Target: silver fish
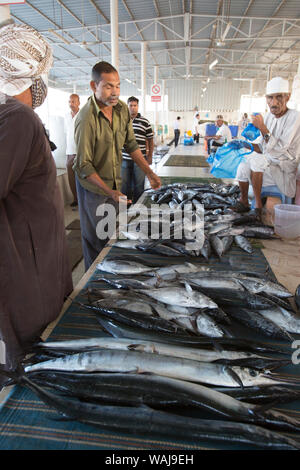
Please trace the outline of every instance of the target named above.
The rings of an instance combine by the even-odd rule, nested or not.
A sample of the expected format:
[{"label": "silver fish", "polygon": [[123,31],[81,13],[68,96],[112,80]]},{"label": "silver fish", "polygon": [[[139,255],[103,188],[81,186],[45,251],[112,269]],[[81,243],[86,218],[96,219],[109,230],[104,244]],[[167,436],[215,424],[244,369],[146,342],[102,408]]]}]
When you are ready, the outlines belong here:
[{"label": "silver fish", "polygon": [[99,270],[104,271],[115,274],[136,274],[148,272],[153,271],[153,268],[145,266],[143,264],[132,261],[120,260],[121,261],[111,260],[105,258],[102,262],[97,264],[96,268]]},{"label": "silver fish", "polygon": [[223,254],[224,248],[221,238],[220,238],[216,235],[211,235],[209,239],[211,245],[214,251],[220,259],[222,259],[221,258]]},{"label": "silver fish", "polygon": [[111,372],[128,372],[151,373],[193,382],[228,387],[238,387],[242,384],[246,387],[256,385],[265,385],[278,384],[287,381],[285,378],[267,371],[263,373],[252,369],[235,366],[229,367],[219,364],[209,363],[167,356],[151,354],[142,352],[132,351],[112,350],[109,349],[101,351],[97,350],[68,355],[61,358],[57,358],[31,365],[25,367],[25,373],[37,370],[58,370],[88,372],[104,371]]},{"label": "silver fish", "polygon": [[274,295],[279,297],[284,298],[292,297],[292,294],[282,285],[275,282],[270,281],[266,279],[252,278],[248,276],[244,276],[241,274],[236,276],[238,282],[246,288],[250,292],[255,294],[258,293],[266,293]]},{"label": "silver fish", "polygon": [[274,308],[259,311],[264,317],[276,323],[279,327],[283,328],[290,333],[300,334],[300,316],[292,313],[279,306],[277,307],[274,306]]},{"label": "silver fish", "polygon": [[223,337],[224,333],[214,320],[204,313],[200,313],[202,314],[197,315],[196,320],[197,329],[200,334],[211,337]]},{"label": "silver fish", "polygon": [[247,238],[241,235],[235,235],[234,238],[235,243],[242,249],[248,253],[253,253],[253,248],[251,244],[247,239]]},{"label": "silver fish", "polygon": [[213,308],[217,308],[217,304],[210,299],[210,298],[199,292],[193,291],[191,287],[186,283],[186,288],[175,287],[144,290],[139,291],[149,296],[166,304],[184,306],[182,307]]},{"label": "silver fish", "polygon": [[131,350],[176,357],[195,360],[203,362],[213,362],[221,359],[226,360],[248,359],[255,358],[264,358],[264,356],[252,353],[240,351],[233,351],[222,349],[221,351],[188,347],[184,347],[156,341],[150,341],[138,339],[126,338],[99,337],[93,338],[59,341],[49,341],[37,343],[36,348],[47,351],[56,350],[68,352],[69,351],[76,351],[76,352],[99,349],[110,349]]}]

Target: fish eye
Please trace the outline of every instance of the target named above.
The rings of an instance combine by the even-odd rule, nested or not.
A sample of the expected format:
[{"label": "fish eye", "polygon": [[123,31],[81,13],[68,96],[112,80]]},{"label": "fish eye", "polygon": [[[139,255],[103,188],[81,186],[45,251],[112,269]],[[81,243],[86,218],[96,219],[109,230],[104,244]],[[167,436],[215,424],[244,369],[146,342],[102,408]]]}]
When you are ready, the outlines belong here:
[{"label": "fish eye", "polygon": [[249,372],[250,376],[255,377],[258,375],[257,371],[253,370],[250,370]]}]

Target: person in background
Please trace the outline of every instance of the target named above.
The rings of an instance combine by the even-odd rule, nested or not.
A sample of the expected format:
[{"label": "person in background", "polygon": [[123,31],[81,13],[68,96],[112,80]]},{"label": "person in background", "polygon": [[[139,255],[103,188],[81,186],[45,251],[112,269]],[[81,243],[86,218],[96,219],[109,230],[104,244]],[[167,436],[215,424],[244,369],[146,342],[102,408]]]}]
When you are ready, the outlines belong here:
[{"label": "person in background", "polygon": [[166,145],[171,146],[174,142],[176,148],[177,146],[179,141],[180,133],[180,121],[181,117],[179,115],[174,122],[173,126],[174,132],[174,137],[170,143]]},{"label": "person in background", "polygon": [[120,90],[120,78],[117,70],[109,63],[103,61],[96,64],[92,70],[92,79],[90,83],[93,94],[79,112],[75,122],[75,140],[77,148],[77,152],[73,167],[76,174],[76,183],[80,217],[83,252],[86,270],[88,269],[115,231],[114,220],[108,222],[104,228],[102,224],[107,218],[102,209],[109,211],[112,218],[118,213],[119,205],[126,197],[121,191],[121,181],[122,147],[129,154],[132,159],[142,170],[148,178],[152,189],[158,189],[161,185],[159,177],[153,172],[136,142],[128,107],[125,103],[119,100]]},{"label": "person in background", "polygon": [[67,114],[65,118],[66,147],[66,152],[67,158],[66,165],[68,177],[69,184],[71,191],[73,195],[73,202],[69,205],[72,207],[77,207],[78,205],[75,176],[73,168],[74,160],[76,156],[76,146],[74,138],[74,127],[75,119],[79,111],[80,103],[80,97],[76,94],[71,94],[69,98],[69,106],[70,110]]},{"label": "person in background", "polygon": [[194,117],[193,122],[193,136],[194,142],[199,143],[199,124],[200,114],[201,113],[197,112]]},{"label": "person in background", "polygon": [[[264,118],[260,115],[252,115],[252,124],[259,129],[261,133],[259,140],[252,144],[255,151],[246,156],[246,161],[241,163],[238,168],[236,177],[239,183],[241,194],[240,199],[233,208],[236,212],[246,212],[250,210],[248,198],[249,183],[251,182],[255,199],[255,211],[257,218],[261,220],[262,210],[261,192],[263,187],[276,185],[281,193],[291,198],[295,197],[297,168],[300,160],[300,112],[286,107],[290,97],[289,88],[289,81],[280,77],[275,77],[267,83],[266,94],[266,100],[270,111]],[[249,144],[245,141],[243,145],[249,149]]]},{"label": "person in background", "polygon": [[[127,101],[131,120],[136,140],[143,155],[149,165],[151,165],[154,145],[153,140],[153,131],[149,121],[139,113],[139,102],[138,98],[131,96]],[[144,187],[145,173],[131,158],[129,154],[123,148],[122,153],[123,160],[122,163],[122,169],[121,173],[122,179],[122,193],[126,195],[128,199],[135,203],[144,191]]]},{"label": "person in background", "polygon": [[65,299],[73,290],[71,272],[67,255],[64,220],[64,206],[57,182],[56,168],[44,127],[38,116],[33,110],[42,104],[47,94],[47,76],[53,62],[51,49],[48,44],[38,32],[26,25],[16,24],[9,19],[0,24],[0,186],[0,243],[1,247],[0,268],[0,340],[5,346],[5,369],[12,370],[17,367],[35,341],[39,340],[40,336],[48,325],[58,317]]},{"label": "person in background", "polygon": [[240,135],[250,122],[250,120],[247,113],[244,113],[240,121],[238,122],[239,134]]},{"label": "person in background", "polygon": [[208,150],[208,154],[210,154],[212,144],[216,147],[220,147],[224,145],[226,143],[231,141],[232,137],[231,132],[229,128],[224,122],[223,117],[222,115],[217,115],[215,124],[218,129],[215,136],[205,136],[205,140],[207,141]]}]

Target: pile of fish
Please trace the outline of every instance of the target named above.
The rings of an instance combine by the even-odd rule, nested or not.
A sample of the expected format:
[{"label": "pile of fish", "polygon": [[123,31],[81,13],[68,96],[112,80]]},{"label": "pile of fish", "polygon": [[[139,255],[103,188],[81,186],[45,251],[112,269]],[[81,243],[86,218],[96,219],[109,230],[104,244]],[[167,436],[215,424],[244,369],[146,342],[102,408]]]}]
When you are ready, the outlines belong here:
[{"label": "pile of fish", "polygon": [[[300,291],[298,287],[294,297],[284,286],[265,275],[240,269],[227,271],[219,260],[234,242],[250,255],[253,250],[248,238],[274,238],[273,229],[257,223],[251,216],[235,214],[229,209],[240,195],[237,186],[208,184],[201,187],[194,185],[170,185],[154,193],[150,198],[157,204],[168,204],[172,212],[190,202],[195,213],[200,211],[199,204],[203,204],[205,209],[204,244],[191,255],[199,257],[194,264],[178,257],[186,254],[184,245],[198,228],[193,219],[182,240],[176,238],[184,228],[172,222],[169,240],[164,239],[164,231],[160,231],[157,240],[144,240],[142,231],[135,239],[129,225],[123,233],[129,239],[117,241],[114,247],[137,248],[137,255],[125,251],[125,257],[110,255],[97,265],[96,276],[73,302],[82,311],[94,314],[99,324],[99,337],[84,339],[40,342],[33,348],[31,357],[15,372],[0,372],[8,377],[9,383],[19,383],[33,391],[38,397],[65,417],[113,431],[188,440],[201,446],[208,442],[234,443],[266,449],[300,450],[300,420],[284,410],[275,408],[279,404],[291,403],[300,400],[300,379],[295,375],[290,345],[300,331]],[[138,250],[169,256],[177,256],[176,264],[159,266],[158,258],[147,254],[143,263]],[[211,249],[217,254],[216,266],[208,265]],[[162,220],[149,220],[160,229]]]},{"label": "pile of fish", "polygon": [[[240,191],[237,185],[211,183],[206,185],[192,185],[174,184],[165,186],[151,195],[152,190],[149,191],[148,199],[162,210],[154,216],[152,215],[140,220],[140,230],[136,230],[136,222],[133,218],[128,225],[120,231],[122,238],[127,238],[118,241],[114,246],[121,248],[141,250],[145,252],[155,253],[164,256],[188,256],[192,257],[201,256],[208,260],[213,252],[220,259],[234,244],[248,253],[253,253],[253,248],[249,238],[260,239],[269,239],[276,238],[273,227],[267,226],[257,220],[254,214],[237,214],[231,208],[236,202],[239,197]],[[195,232],[198,226],[202,228],[203,240],[197,249],[187,249],[186,244],[189,240],[195,240]],[[176,222],[176,213],[181,210],[183,214],[185,207],[190,207],[192,214],[187,221],[183,216],[180,223]],[[170,231],[163,230],[166,213],[170,219]],[[150,237],[155,226],[155,235],[159,232],[159,237]],[[164,205],[168,209],[163,209]]]},{"label": "pile of fish", "polygon": [[[282,285],[259,276],[241,272],[226,273],[187,263],[165,267],[151,267],[131,261],[106,259],[97,267],[100,273],[99,279],[114,288],[107,289],[90,286],[75,303],[95,313],[100,324],[109,336],[75,340],[38,343],[29,362],[23,365],[23,370],[8,374],[11,380],[28,387],[48,405],[70,419],[120,432],[188,439],[197,444],[211,442],[236,443],[266,449],[300,449],[298,437],[300,420],[282,410],[275,409],[275,404],[293,402],[300,399],[300,379],[279,370],[287,365],[292,367],[290,349],[284,344],[265,343],[233,336],[230,331],[231,323],[238,321],[272,338],[291,341],[290,331],[300,332],[300,320],[296,313],[277,304],[274,299],[285,304],[291,295]],[[246,303],[244,307],[232,309],[222,299]],[[186,324],[187,318],[196,329],[192,331]]]},{"label": "pile of fish", "polygon": [[98,270],[104,272],[95,280],[106,283],[112,289],[89,288],[89,302],[82,305],[93,310],[100,318],[104,317],[126,326],[146,331],[158,331],[171,336],[183,334],[192,336],[201,335],[215,338],[236,336],[234,324],[241,324],[263,336],[293,342],[293,334],[300,334],[300,318],[290,302],[292,295],[283,285],[256,273],[237,271],[223,271],[189,263],[177,264],[165,267],[146,266],[139,262],[127,260],[104,259],[102,263],[97,265]]},{"label": "pile of fish", "polygon": [[[273,407],[274,401],[284,403],[298,400],[300,396],[299,381],[283,374],[277,374],[265,369],[264,363],[275,369],[288,362],[288,356],[278,347],[264,346],[252,341],[238,342],[219,343],[222,349],[214,349],[213,342],[207,339],[196,345],[183,344],[173,345],[161,340],[157,341],[126,338],[99,337],[87,339],[38,343],[36,347],[36,353],[31,364],[25,366],[23,370],[15,373],[7,373],[11,380],[29,388],[47,404],[68,418],[115,431],[153,436],[153,434],[190,440],[198,444],[204,442],[240,443],[265,449],[300,449],[300,444],[297,438],[300,427],[300,420],[291,416],[283,410],[277,410]],[[250,349],[262,349],[261,353],[240,350],[241,346]],[[254,366],[239,366],[236,362],[243,361]],[[44,358],[38,362],[39,353],[44,353]],[[175,413],[180,406],[181,414]]]}]

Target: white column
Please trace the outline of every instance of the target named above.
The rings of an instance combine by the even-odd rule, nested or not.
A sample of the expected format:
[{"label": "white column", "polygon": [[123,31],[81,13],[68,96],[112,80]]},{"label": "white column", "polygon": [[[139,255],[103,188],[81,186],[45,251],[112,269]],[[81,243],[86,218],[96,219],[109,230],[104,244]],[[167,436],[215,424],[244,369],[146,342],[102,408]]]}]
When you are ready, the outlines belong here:
[{"label": "white column", "polygon": [[[157,133],[158,123],[158,117],[157,106],[157,102],[155,102],[154,113],[154,119],[155,133]],[[158,83],[158,66],[154,66],[154,82],[155,84]]]},{"label": "white column", "polygon": [[251,114],[253,112],[252,107],[252,101],[254,86],[254,79],[251,79],[250,84],[250,99],[249,110],[249,114]]},{"label": "white column", "polygon": [[145,116],[146,108],[146,53],[147,43],[142,41],[141,46],[141,95],[142,93],[141,102],[141,114]]},{"label": "white column", "polygon": [[[299,100],[300,94],[300,57],[298,63],[298,68],[296,77],[294,77],[293,85],[293,89],[292,90],[295,95],[296,101],[296,108],[299,112],[300,110],[300,104]],[[299,193],[298,200],[300,206],[300,195]],[[300,166],[300,163],[299,164]],[[300,189],[299,190],[300,192]]]},{"label": "white column", "polygon": [[118,30],[118,0],[110,0],[110,5],[111,27],[111,62],[114,67],[118,70],[119,66],[119,53]]},{"label": "white column", "polygon": [[162,143],[164,140],[164,127],[166,123],[166,114],[164,109],[165,105],[165,80],[162,80],[162,92],[161,90],[162,96],[162,120],[161,118],[163,128],[162,133]]},{"label": "white column", "polygon": [[11,19],[10,13],[10,9],[9,6],[2,5],[1,7],[0,5],[0,24],[10,19]]},{"label": "white column", "polygon": [[73,85],[73,93],[76,94],[77,92],[77,86],[75,82]]}]

